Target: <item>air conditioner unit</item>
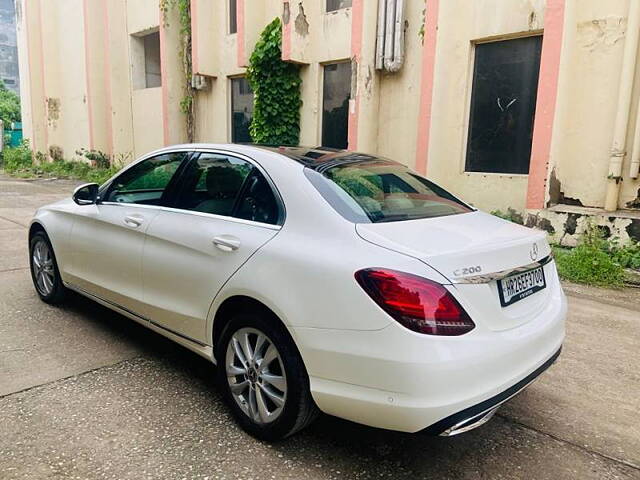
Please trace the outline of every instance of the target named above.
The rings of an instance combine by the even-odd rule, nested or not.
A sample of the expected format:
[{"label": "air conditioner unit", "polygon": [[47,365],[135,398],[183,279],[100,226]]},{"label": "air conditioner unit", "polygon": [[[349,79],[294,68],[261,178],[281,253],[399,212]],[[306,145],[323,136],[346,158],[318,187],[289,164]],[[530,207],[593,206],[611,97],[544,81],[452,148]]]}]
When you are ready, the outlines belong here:
[{"label": "air conditioner unit", "polygon": [[209,84],[207,77],[203,75],[199,75],[195,74],[196,75],[192,75],[191,84],[192,88],[196,90],[204,90],[208,88]]}]

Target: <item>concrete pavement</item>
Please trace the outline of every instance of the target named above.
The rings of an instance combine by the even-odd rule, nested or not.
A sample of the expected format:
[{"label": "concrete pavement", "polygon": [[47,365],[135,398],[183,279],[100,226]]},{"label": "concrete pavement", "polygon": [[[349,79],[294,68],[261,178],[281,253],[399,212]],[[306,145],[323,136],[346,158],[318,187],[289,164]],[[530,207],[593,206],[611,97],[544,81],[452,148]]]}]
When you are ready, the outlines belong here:
[{"label": "concrete pavement", "polygon": [[35,208],[69,194],[74,182],[21,181],[0,177],[0,479],[79,478],[83,479],[198,478],[601,478],[640,479],[640,348],[640,290],[623,292],[624,301],[604,300],[584,289],[571,296],[567,341],[559,362],[528,389],[505,405],[494,419],[482,428],[454,438],[435,438],[376,430],[322,415],[312,427],[289,440],[273,445],[261,443],[244,434],[231,419],[213,382],[213,368],[206,361],[121,316],[80,297],[75,297],[63,308],[50,307],[38,300],[30,282],[26,250],[26,227]]}]

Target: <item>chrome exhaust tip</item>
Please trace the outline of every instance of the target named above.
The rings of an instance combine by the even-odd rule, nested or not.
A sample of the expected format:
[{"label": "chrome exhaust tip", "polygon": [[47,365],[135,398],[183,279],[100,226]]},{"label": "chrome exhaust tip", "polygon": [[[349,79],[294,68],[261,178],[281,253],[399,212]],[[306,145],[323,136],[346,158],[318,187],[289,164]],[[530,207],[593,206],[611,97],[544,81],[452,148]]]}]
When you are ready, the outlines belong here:
[{"label": "chrome exhaust tip", "polygon": [[463,420],[440,433],[439,435],[448,437],[457,435],[477,428],[489,421],[493,416],[500,406],[498,406],[489,410]]}]

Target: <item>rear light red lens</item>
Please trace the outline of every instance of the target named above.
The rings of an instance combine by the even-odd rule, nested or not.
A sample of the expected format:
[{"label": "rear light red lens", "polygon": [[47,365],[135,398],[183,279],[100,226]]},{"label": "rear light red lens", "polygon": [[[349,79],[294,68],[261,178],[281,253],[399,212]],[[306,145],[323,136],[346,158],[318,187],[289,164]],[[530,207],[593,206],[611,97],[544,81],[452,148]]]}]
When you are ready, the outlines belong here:
[{"label": "rear light red lens", "polygon": [[376,268],[371,268],[357,271],[355,275],[356,280],[375,302],[393,318],[410,330],[424,334],[446,336],[456,336],[464,334],[472,330],[476,326],[468,315],[452,295],[442,285],[427,279],[411,274],[388,269]]}]

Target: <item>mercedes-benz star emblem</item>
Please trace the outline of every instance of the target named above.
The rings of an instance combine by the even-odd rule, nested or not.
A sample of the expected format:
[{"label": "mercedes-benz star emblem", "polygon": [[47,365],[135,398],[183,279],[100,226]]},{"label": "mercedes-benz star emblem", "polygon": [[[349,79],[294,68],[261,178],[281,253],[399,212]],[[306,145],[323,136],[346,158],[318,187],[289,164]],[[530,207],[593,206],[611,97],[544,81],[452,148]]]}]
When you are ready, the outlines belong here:
[{"label": "mercedes-benz star emblem", "polygon": [[530,251],[530,256],[533,261],[537,260],[538,256],[538,247],[536,243],[534,243]]}]

